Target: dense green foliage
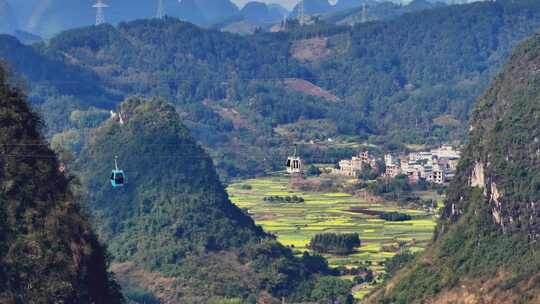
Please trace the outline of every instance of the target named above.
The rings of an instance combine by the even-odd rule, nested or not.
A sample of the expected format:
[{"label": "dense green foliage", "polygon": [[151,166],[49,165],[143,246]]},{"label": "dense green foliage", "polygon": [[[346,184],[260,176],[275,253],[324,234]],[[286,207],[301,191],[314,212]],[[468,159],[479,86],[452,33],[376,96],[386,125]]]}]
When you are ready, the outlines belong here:
[{"label": "dense green foliage", "polygon": [[351,294],[346,294],[352,287],[352,282],[340,280],[336,278],[328,277],[322,277],[317,281],[314,289],[312,293],[312,297],[316,299],[320,299],[318,303],[337,303],[352,304],[354,300]]},{"label": "dense green foliage", "polygon": [[324,233],[322,234],[318,234],[313,237],[309,243],[309,247],[316,252],[323,253],[345,254],[350,253],[355,249],[353,248],[359,247],[361,243],[358,233],[344,234]]},{"label": "dense green foliage", "polygon": [[70,178],[58,171],[59,163],[54,153],[48,146],[41,133],[42,121],[30,109],[23,94],[8,84],[4,70],[0,66],[0,303],[95,303],[106,304],[123,303],[123,299],[116,284],[108,273],[105,248],[99,243],[88,222],[70,189]]},{"label": "dense green foliage", "polygon": [[364,268],[366,269],[363,269],[361,274],[359,275],[355,275],[353,279],[353,282],[358,285],[368,283],[368,284],[373,282],[374,278],[374,275],[372,270],[370,269]]},{"label": "dense green foliage", "polygon": [[392,276],[399,270],[403,268],[409,263],[414,260],[415,256],[415,255],[411,253],[406,251],[407,252],[401,252],[397,254],[390,259],[385,262],[385,269],[386,273],[388,276]]},{"label": "dense green foliage", "polygon": [[[287,123],[295,131],[295,124],[313,121],[322,122],[329,126],[317,134],[302,132],[303,137],[292,140],[321,140],[347,135],[376,142],[434,143],[462,137],[473,100],[485,88],[497,69],[508,57],[509,52],[520,40],[533,33],[540,24],[540,2],[533,0],[476,3],[468,5],[453,6],[407,14],[388,21],[359,24],[352,28],[320,23],[303,28],[293,27],[290,32],[257,34],[245,37],[198,28],[171,18],[163,20],[143,20],[120,24],[117,28],[107,25],[68,31],[53,38],[47,46],[23,47],[2,36],[0,46],[0,56],[6,58],[15,70],[29,78],[32,100],[47,113],[47,122],[55,132],[75,127],[69,121],[70,111],[95,107],[108,109],[131,94],[157,95],[172,101],[182,114],[197,140],[210,149],[222,176],[231,177],[281,169],[291,134],[275,132],[275,128]],[[337,96],[340,101],[334,102],[291,89],[286,80],[293,78],[305,79]],[[327,38],[326,46],[320,50],[325,56],[299,61],[297,47],[302,39],[311,37]],[[25,69],[21,62],[37,62],[35,70]],[[41,82],[49,79],[47,90]],[[317,161],[333,161],[317,157]],[[4,41],[10,45],[3,49]]]},{"label": "dense green foliage", "polygon": [[372,194],[384,197],[389,200],[406,201],[412,194],[413,186],[409,182],[407,175],[399,175],[392,179],[384,178],[379,178],[376,182],[368,184],[367,188]]},{"label": "dense green foliage", "polygon": [[377,168],[372,168],[372,166],[368,164],[363,165],[361,170],[358,173],[357,177],[361,180],[373,180],[380,176],[385,172],[386,168],[384,162],[380,161],[379,161],[377,165]]},{"label": "dense green foliage", "polygon": [[386,212],[379,215],[379,218],[383,219],[387,221],[407,221],[412,219],[413,218],[409,215],[404,213],[394,212]]},{"label": "dense green foliage", "polygon": [[264,197],[264,201],[266,202],[273,203],[302,203],[304,202],[304,198],[295,195],[293,196],[274,196]]},{"label": "dense green foliage", "polygon": [[521,46],[512,57],[510,62],[479,101],[471,121],[471,133],[457,175],[450,188],[433,246],[412,263],[407,266],[393,288],[379,295],[383,303],[418,303],[435,296],[444,289],[459,288],[460,281],[493,280],[497,287],[487,290],[491,295],[504,294],[524,303],[533,302],[540,296],[540,287],[535,279],[540,271],[540,259],[538,243],[540,213],[535,207],[539,200],[540,160],[538,156],[540,129],[540,82],[537,67],[540,63],[540,36],[536,35]]}]

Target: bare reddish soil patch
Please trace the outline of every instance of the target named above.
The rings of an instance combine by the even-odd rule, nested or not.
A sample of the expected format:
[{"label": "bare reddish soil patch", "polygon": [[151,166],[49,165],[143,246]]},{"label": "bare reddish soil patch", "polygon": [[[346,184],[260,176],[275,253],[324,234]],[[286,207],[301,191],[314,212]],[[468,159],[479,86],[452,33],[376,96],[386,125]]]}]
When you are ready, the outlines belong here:
[{"label": "bare reddish soil patch", "polygon": [[300,79],[287,79],[285,82],[288,88],[293,90],[298,91],[307,95],[313,96],[320,97],[332,102],[338,102],[340,99],[328,91],[308,81]]}]

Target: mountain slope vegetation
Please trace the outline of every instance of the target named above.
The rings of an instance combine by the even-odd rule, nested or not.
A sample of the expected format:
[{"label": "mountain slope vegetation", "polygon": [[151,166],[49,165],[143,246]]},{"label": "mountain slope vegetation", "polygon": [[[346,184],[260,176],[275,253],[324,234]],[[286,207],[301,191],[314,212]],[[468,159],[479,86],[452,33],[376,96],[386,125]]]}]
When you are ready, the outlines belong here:
[{"label": "mountain slope vegetation", "polygon": [[42,122],[30,109],[22,92],[9,85],[4,70],[0,66],[0,303],[97,303],[106,304],[123,303],[123,299],[117,286],[108,272],[105,248],[99,243],[70,188],[70,178],[59,171],[60,165],[53,151],[49,149],[41,133]]},{"label": "mountain slope vegetation", "polygon": [[472,116],[468,143],[456,179],[451,186],[437,232],[435,241],[431,248],[400,272],[395,277],[376,297],[380,303],[537,303],[540,299],[540,260],[538,240],[540,236],[540,212],[537,206],[540,199],[540,81],[538,69],[540,65],[540,35],[538,34],[520,46],[502,72],[497,76],[489,89],[479,100]]},{"label": "mountain slope vegetation", "polygon": [[[94,214],[99,234],[108,244],[115,263],[114,268],[127,290],[143,289],[160,299],[170,299],[171,303],[206,303],[223,298],[252,299],[272,299],[284,297],[292,301],[323,300],[316,291],[322,283],[331,280],[339,286],[349,286],[344,282],[329,276],[332,272],[323,258],[306,254],[299,258],[264,232],[247,214],[231,203],[216,173],[211,159],[190,135],[173,106],[162,101],[130,98],[118,106],[117,118],[105,121],[93,134],[78,160],[77,171],[81,173],[86,205]],[[118,157],[119,166],[126,172],[127,183],[122,189],[112,189],[108,179],[114,157]],[[339,292],[344,304],[352,300],[349,292]]]},{"label": "mountain slope vegetation", "polygon": [[[131,99],[120,105],[119,112],[124,124],[109,119],[98,131],[81,156],[81,163],[84,167],[83,183],[87,185],[89,207],[99,215],[101,235],[110,244],[111,252],[118,257],[134,260],[134,256],[144,258],[138,253],[143,252],[145,258],[158,258],[147,250],[162,250],[165,248],[151,242],[173,242],[174,248],[170,257],[158,256],[164,260],[150,263],[156,264],[175,263],[176,258],[180,259],[186,252],[224,249],[263,238],[264,234],[261,229],[255,226],[253,221],[230,203],[215,171],[211,160],[189,135],[188,131],[180,122],[174,108],[165,103]],[[119,163],[129,175],[129,183],[124,189],[118,190],[111,187],[106,177],[111,170],[114,155],[118,157]],[[154,225],[156,230],[167,226],[167,233],[151,233],[160,236],[161,240],[144,238]],[[166,213],[165,221],[149,225],[153,218]]]}]

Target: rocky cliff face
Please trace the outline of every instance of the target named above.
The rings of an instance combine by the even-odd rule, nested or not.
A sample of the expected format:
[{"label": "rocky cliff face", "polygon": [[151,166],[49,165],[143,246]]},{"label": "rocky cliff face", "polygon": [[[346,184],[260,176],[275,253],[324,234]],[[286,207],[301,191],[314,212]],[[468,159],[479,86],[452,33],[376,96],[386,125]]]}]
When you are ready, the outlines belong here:
[{"label": "rocky cliff face", "polygon": [[389,281],[385,289],[380,290],[369,300],[373,302],[392,303],[538,303],[540,299],[540,260],[538,239],[540,235],[540,35],[539,33],[520,46],[488,90],[479,100],[472,116],[468,143],[455,180],[451,185],[433,245]]},{"label": "rocky cliff face", "polygon": [[536,35],[520,47],[502,73],[496,78],[491,87],[479,101],[476,109],[472,115],[468,146],[466,150],[458,180],[454,185],[444,212],[444,217],[450,223],[456,222],[470,205],[468,198],[461,190],[473,187],[481,190],[484,205],[476,208],[487,206],[492,222],[498,226],[501,233],[525,233],[530,240],[534,241],[540,237],[540,153],[540,35]]}]

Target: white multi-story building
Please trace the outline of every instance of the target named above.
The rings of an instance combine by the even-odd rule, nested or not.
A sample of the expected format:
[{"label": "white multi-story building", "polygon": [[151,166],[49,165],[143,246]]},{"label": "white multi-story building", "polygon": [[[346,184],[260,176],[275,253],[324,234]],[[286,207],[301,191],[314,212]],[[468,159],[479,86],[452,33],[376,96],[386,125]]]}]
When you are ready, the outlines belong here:
[{"label": "white multi-story building", "polygon": [[410,153],[407,161],[401,161],[401,170],[410,177],[411,182],[417,182],[421,179],[424,179],[429,182],[439,184],[444,184],[453,178],[460,156],[460,152],[455,150],[450,146],[443,146],[437,149],[434,149],[428,152],[418,152]]},{"label": "white multi-story building", "polygon": [[[451,180],[454,176],[461,153],[450,146],[441,146],[440,148],[429,151],[416,152],[397,157],[388,153],[383,157],[386,168],[384,176],[390,178],[394,178],[401,174],[409,175],[409,180],[414,183],[424,180],[432,183],[443,184]],[[356,177],[365,165],[369,164],[372,168],[376,168],[377,164],[377,160],[369,155],[368,151],[357,154],[359,155],[339,162],[339,169],[334,169],[333,172],[340,175]]]},{"label": "white multi-story building", "polygon": [[356,177],[361,170],[362,170],[365,165],[369,165],[374,169],[377,165],[376,159],[371,157],[368,151],[358,153],[358,156],[354,156],[350,159],[342,160],[339,163],[339,169],[334,171],[336,174],[353,177]]},{"label": "white multi-story building", "polygon": [[384,158],[385,164],[386,169],[384,174],[385,176],[390,178],[394,178],[399,175],[402,174],[402,169],[399,163],[399,159],[394,158],[392,154],[386,154]]},{"label": "white multi-story building", "polygon": [[385,164],[386,166],[393,165],[397,163],[395,158],[390,154],[386,154],[384,157]]}]

